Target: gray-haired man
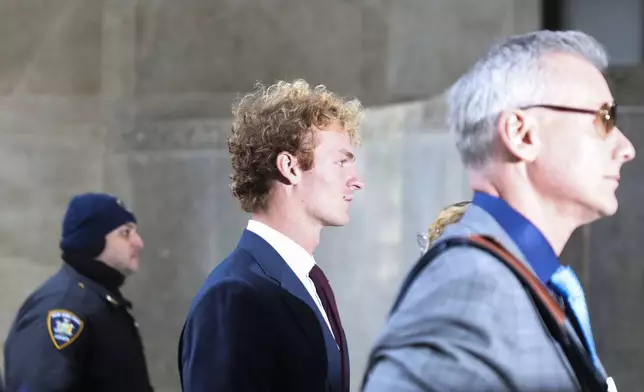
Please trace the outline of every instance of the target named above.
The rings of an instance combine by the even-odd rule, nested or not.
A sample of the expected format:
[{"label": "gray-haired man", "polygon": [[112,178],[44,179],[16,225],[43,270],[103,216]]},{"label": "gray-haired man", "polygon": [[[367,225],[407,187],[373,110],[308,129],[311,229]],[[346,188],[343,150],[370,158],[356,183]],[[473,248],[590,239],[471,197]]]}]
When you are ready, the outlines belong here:
[{"label": "gray-haired man", "polygon": [[[634,147],[615,124],[615,109],[613,97],[602,73],[607,64],[606,53],[594,39],[580,32],[539,31],[511,38],[493,48],[455,83],[448,95],[450,126],[456,137],[458,150],[467,169],[474,194],[471,205],[461,221],[447,228],[442,238],[479,234],[493,237],[525,264],[563,303],[590,360],[603,374],[603,368],[596,352],[582,289],[571,268],[559,264],[558,256],[574,230],[580,226],[616,212],[618,205],[614,190],[618,187],[621,166],[635,156]],[[485,252],[472,248],[454,248],[441,254],[418,276],[377,341],[372,354],[374,364],[367,376],[364,389],[368,392],[387,391],[579,391],[581,387],[570,363],[543,323],[533,302],[518,280],[504,264]]]}]

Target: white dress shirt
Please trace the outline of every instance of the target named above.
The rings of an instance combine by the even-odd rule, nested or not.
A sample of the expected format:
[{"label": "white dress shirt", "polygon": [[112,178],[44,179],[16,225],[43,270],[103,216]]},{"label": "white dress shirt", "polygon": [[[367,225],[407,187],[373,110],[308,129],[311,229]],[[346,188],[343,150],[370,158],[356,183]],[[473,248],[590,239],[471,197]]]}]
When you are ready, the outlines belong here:
[{"label": "white dress shirt", "polygon": [[332,335],[334,335],[327,316],[312,280],[310,279],[309,274],[316,263],[312,255],[294,241],[288,237],[274,229],[260,222],[250,219],[246,228],[264,239],[268,244],[272,246],[285,261],[302,283],[316,304],[320,312],[324,318]]}]

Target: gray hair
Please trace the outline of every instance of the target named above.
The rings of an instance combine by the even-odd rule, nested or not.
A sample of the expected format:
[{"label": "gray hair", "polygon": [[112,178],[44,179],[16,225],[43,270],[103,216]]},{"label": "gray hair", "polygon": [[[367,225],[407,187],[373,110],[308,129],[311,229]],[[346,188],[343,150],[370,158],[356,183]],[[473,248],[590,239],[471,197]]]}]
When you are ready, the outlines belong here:
[{"label": "gray hair", "polygon": [[464,164],[469,167],[484,166],[493,155],[497,135],[495,129],[498,118],[503,110],[538,103],[542,98],[547,86],[547,74],[542,61],[545,55],[553,53],[568,53],[581,56],[603,73],[608,65],[608,57],[602,45],[589,35],[578,31],[552,31],[544,30],[511,37],[503,42],[494,46],[465,74],[450,88],[447,94],[448,112],[447,117],[448,125],[456,137],[456,144]]}]

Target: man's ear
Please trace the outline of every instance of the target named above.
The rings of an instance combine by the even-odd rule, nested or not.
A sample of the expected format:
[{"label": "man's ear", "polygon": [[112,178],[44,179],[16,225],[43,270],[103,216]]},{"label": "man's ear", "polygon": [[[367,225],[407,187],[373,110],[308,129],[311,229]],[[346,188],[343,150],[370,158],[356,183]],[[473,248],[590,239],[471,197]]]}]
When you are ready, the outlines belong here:
[{"label": "man's ear", "polygon": [[513,157],[522,161],[533,162],[537,157],[540,149],[541,143],[538,126],[533,117],[527,115],[522,111],[514,110],[516,111],[505,111],[501,113],[496,127],[505,150]]},{"label": "man's ear", "polygon": [[287,152],[282,152],[277,155],[276,161],[276,166],[281,175],[286,183],[290,185],[298,184],[301,180],[301,175],[302,171],[299,162],[295,156]]}]

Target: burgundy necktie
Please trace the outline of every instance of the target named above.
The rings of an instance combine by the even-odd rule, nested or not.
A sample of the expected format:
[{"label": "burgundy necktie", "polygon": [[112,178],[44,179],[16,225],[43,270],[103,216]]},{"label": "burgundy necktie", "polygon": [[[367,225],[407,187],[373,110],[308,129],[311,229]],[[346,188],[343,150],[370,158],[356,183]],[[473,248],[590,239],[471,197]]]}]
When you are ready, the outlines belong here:
[{"label": "burgundy necktie", "polygon": [[346,341],[345,341],[342,327],[334,295],[328,280],[322,270],[316,264],[308,274],[315,286],[330,324],[337,344],[340,350],[342,379],[342,391],[349,392],[349,380],[348,369],[345,358],[347,349]]}]

